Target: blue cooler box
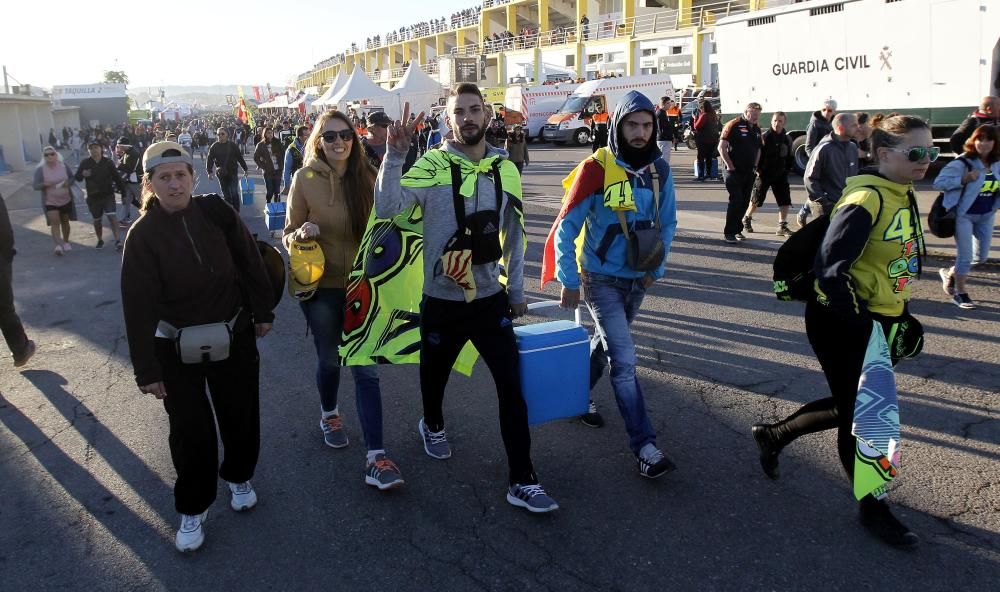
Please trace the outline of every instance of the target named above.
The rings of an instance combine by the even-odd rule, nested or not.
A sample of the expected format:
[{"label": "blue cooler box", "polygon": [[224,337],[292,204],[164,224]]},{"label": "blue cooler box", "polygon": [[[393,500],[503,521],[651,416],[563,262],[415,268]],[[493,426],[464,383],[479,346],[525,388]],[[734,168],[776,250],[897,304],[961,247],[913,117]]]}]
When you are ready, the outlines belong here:
[{"label": "blue cooler box", "polygon": [[255,186],[254,180],[246,177],[240,178],[240,190],[242,205],[253,205]]},{"label": "blue cooler box", "polygon": [[589,338],[586,330],[575,322],[560,320],[523,326],[515,328],[520,364],[520,377],[523,395],[527,405],[529,424],[533,425],[557,419],[578,416],[587,412],[589,400]]},{"label": "blue cooler box", "polygon": [[[719,159],[715,158],[711,160],[709,175],[704,175],[709,178],[715,179],[719,177],[718,164],[718,160]],[[701,177],[699,169],[698,162],[697,159],[694,164],[694,171],[695,177]]]},{"label": "blue cooler box", "polygon": [[279,231],[283,229],[285,224],[286,204],[282,202],[271,202],[266,204],[265,211],[265,220],[266,226],[269,231]]}]

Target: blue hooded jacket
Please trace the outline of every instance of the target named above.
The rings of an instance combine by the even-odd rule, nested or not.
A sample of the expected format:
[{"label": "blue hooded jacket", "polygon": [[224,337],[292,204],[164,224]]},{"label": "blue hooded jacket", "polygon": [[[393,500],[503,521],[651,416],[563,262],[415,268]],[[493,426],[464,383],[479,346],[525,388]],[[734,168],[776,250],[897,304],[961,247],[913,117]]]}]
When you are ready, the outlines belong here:
[{"label": "blue hooded jacket", "polygon": [[[616,213],[603,204],[604,170],[600,163],[588,158],[569,191],[555,236],[556,278],[566,288],[578,290],[580,282],[574,241],[582,229],[585,235],[582,262],[583,269],[587,272],[637,280],[648,272],[637,271],[626,266],[626,242]],[[632,184],[633,196],[638,212],[625,212],[627,224],[631,229],[652,227],[655,210],[651,170],[655,170],[659,178],[659,210],[660,232],[665,254],[664,261],[657,270],[647,273],[656,279],[662,278],[677,223],[674,185],[669,166],[656,145],[655,112],[652,102],[638,91],[631,91],[619,102],[610,120],[609,148],[616,158],[617,164],[625,169]],[[638,111],[648,111],[653,118],[654,126],[643,164],[636,170],[624,161],[619,146],[620,127],[627,116]]]}]

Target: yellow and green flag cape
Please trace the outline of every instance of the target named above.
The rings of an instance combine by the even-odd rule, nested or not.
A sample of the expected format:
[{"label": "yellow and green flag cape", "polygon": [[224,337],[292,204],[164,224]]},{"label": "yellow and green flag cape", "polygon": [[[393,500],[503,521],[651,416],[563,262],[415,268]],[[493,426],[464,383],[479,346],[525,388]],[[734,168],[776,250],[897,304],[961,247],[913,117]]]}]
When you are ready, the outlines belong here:
[{"label": "yellow and green flag cape", "polygon": [[[380,219],[372,212],[349,278],[346,294],[345,314],[340,356],[342,365],[402,364],[419,363],[420,348],[419,312],[423,291],[424,273],[421,207],[415,205],[390,219]],[[463,182],[459,193],[467,198],[473,195],[478,173],[491,171],[496,156],[488,157],[477,164],[439,149],[430,151],[420,158],[402,178],[402,187],[425,188],[452,184],[450,166],[453,161],[461,167]],[[523,225],[520,177],[514,164],[503,159],[499,165],[502,185]],[[470,376],[478,354],[470,342],[463,349],[454,367],[456,371]]]}]

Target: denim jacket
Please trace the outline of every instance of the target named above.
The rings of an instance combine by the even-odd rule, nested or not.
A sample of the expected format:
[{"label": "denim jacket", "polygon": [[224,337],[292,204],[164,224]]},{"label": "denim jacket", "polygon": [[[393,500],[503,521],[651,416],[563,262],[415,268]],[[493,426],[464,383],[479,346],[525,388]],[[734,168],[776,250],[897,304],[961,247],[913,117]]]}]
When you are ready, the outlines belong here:
[{"label": "denim jacket", "polygon": [[[933,183],[933,187],[938,190],[944,192],[943,206],[947,209],[951,209],[957,205],[957,215],[961,216],[965,214],[976,199],[983,185],[987,172],[987,168],[979,158],[973,159],[966,159],[972,166],[973,170],[979,170],[979,176],[972,182],[962,185],[962,178],[968,170],[965,164],[958,159],[953,160],[942,169]],[[995,162],[990,167],[996,177],[1000,179],[1000,162]],[[1000,204],[1000,199],[995,199],[993,207],[994,213]]]}]

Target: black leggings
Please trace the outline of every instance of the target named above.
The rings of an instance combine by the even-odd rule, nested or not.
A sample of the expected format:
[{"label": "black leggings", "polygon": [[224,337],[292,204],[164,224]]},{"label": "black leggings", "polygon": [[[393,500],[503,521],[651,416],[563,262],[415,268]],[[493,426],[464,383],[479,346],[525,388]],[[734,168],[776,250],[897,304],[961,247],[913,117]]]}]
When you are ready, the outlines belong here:
[{"label": "black leggings", "polygon": [[[851,434],[858,385],[872,328],[870,323],[845,322],[844,318],[823,305],[810,300],[806,305],[805,319],[807,336],[825,374],[832,396],[806,404],[786,419],[775,426],[780,446],[784,446],[800,436],[834,428],[838,428],[837,441],[839,457],[849,478],[853,478],[856,438]],[[885,331],[888,335],[893,320],[879,317]]]},{"label": "black leggings", "polygon": [[712,161],[715,157],[718,142],[705,142],[699,141],[697,144],[697,165],[701,175],[699,178],[712,177],[711,165]]},{"label": "black leggings", "polygon": [[421,309],[420,325],[421,333],[420,378],[425,424],[433,431],[440,431],[444,425],[442,406],[444,393],[452,367],[466,343],[471,340],[489,369],[497,388],[501,434],[507,454],[510,474],[510,483],[531,484],[537,483],[530,458],[530,433],[528,427],[527,411],[520,386],[519,361],[507,293],[500,292],[495,295],[475,300],[471,303],[444,300],[425,296]]}]

